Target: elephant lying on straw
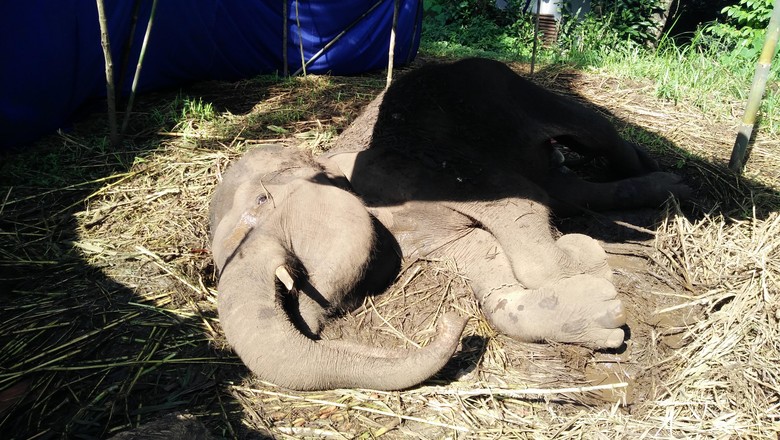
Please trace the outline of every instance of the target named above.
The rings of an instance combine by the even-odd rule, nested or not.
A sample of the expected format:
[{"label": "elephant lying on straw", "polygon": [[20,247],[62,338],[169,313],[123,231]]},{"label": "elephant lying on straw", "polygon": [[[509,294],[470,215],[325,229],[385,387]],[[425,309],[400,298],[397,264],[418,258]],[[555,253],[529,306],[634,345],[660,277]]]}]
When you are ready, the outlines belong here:
[{"label": "elephant lying on straw", "polygon": [[[398,350],[317,339],[325,318],[361,299],[365,291],[380,290],[396,275],[400,257],[452,258],[467,277],[487,319],[498,330],[521,341],[558,341],[596,348],[619,347],[624,341],[625,312],[613,286],[605,252],[595,240],[577,233],[554,238],[549,221],[550,207],[568,212],[574,208],[612,209],[659,205],[671,194],[684,197],[688,190],[676,176],[658,171],[654,161],[638,148],[622,140],[608,121],[588,108],[532,84],[494,60],[470,59],[451,64],[420,68],[404,76],[377,98],[341,137],[329,156],[316,159],[304,152],[270,145],[249,151],[225,173],[211,204],[212,252],[220,274],[218,310],[226,336],[246,365],[261,378],[292,389],[308,390],[355,387],[390,390],[409,388],[429,378],[444,366],[456,350],[466,320],[454,314],[445,314],[439,321],[438,336],[422,349]],[[585,155],[604,156],[619,179],[598,184],[582,181],[561,164],[556,143]]]}]

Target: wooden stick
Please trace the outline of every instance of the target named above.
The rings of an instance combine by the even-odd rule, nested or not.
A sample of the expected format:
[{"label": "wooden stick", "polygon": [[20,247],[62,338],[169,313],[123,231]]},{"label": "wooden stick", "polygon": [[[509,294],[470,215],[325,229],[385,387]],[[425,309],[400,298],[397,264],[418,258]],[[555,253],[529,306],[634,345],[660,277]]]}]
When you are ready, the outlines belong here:
[{"label": "wooden stick", "polygon": [[323,405],[336,407],[348,410],[362,411],[374,414],[427,424],[463,432],[470,432],[470,429],[462,426],[448,424],[431,420],[427,420],[422,418],[395,413],[391,411],[387,411],[356,405],[352,405],[326,400],[311,398],[304,396],[283,393],[267,390],[234,385],[229,388],[240,391],[277,397],[303,401]]},{"label": "wooden stick", "polygon": [[288,0],[283,0],[283,39],[282,43],[283,59],[283,76],[287,77],[289,73],[288,58],[288,13],[289,15],[288,6]]},{"label": "wooden stick", "polygon": [[117,102],[122,102],[122,88],[125,81],[125,76],[126,72],[135,32],[136,31],[138,18],[141,2],[141,0],[135,0],[131,21],[130,32],[123,48],[122,53],[122,59],[119,68],[119,79],[117,82]]},{"label": "wooden stick", "polygon": [[117,128],[116,105],[115,85],[113,76],[113,64],[109,39],[107,22],[103,0],[96,0],[101,36],[101,44],[103,49],[105,64],[108,114],[108,119],[110,134],[109,134],[112,147],[118,146],[119,138]]},{"label": "wooden stick", "polygon": [[375,4],[348,26],[321,49],[316,53],[300,68],[293,73],[293,76],[300,74],[305,68],[307,66],[313,62],[325,53],[329,48],[343,37],[350,30],[379,6],[381,5],[384,0],[378,0]]},{"label": "wooden stick", "polygon": [[400,5],[400,0],[395,0],[394,3],[393,15],[391,28],[389,48],[388,57],[388,69],[386,83],[386,88],[389,87],[392,81],[393,66],[394,60],[394,52],[396,41],[396,35],[397,21]]},{"label": "wooden stick", "polygon": [[532,56],[530,68],[530,75],[534,74],[535,65],[537,54],[537,49],[539,33],[539,24],[540,16],[541,0],[536,0],[536,14],[534,26],[534,37],[532,45]]},{"label": "wooden stick", "polygon": [[306,62],[304,53],[303,44],[302,32],[300,24],[299,11],[299,0],[295,0],[295,9],[297,29],[298,30],[299,44],[301,58],[301,62],[302,66],[296,74],[302,69],[303,75],[306,76],[306,68],[308,63]]},{"label": "wooden stick", "polygon": [[137,65],[132,84],[131,91],[126,109],[120,134],[123,136],[126,131],[135,97],[139,78],[148,43],[155,15],[156,14],[157,0],[153,0],[150,15],[139,56]]}]

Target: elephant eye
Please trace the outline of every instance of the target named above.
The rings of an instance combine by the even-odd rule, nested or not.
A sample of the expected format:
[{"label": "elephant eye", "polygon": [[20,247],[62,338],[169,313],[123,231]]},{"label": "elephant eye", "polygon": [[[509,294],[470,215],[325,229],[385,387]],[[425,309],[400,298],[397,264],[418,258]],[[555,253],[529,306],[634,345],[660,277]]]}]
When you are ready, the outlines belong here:
[{"label": "elephant eye", "polygon": [[267,202],[268,201],[268,197],[265,195],[261,195],[257,197],[256,201],[257,205],[261,205]]}]

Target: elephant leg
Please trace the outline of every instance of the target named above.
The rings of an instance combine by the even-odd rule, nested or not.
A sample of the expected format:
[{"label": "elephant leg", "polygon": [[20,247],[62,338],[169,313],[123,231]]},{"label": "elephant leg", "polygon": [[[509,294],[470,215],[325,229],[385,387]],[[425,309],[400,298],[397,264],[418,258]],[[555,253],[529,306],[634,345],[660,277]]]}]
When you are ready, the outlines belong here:
[{"label": "elephant leg", "polygon": [[661,172],[655,172],[641,176],[609,182],[590,182],[582,179],[572,173],[553,172],[544,186],[552,200],[550,204],[555,214],[564,215],[576,213],[582,208],[597,211],[632,209],[647,207],[659,207],[672,195],[678,198],[685,199],[691,195],[692,189],[684,184],[681,177],[671,173]]},{"label": "elephant leg", "polygon": [[536,289],[525,288],[515,279],[511,263],[494,236],[484,230],[474,228],[466,235],[438,251],[441,256],[453,258],[467,277],[486,317],[495,329],[515,339],[528,342],[551,341],[577,344],[592,348],[612,348],[621,346],[624,338],[622,327],[626,321],[625,311],[605,268],[603,249],[599,253],[595,241],[588,242],[585,236],[564,236],[559,240],[561,248],[571,253],[573,258],[582,258],[585,266],[589,266],[593,274],[581,274],[555,281]]},{"label": "elephant leg", "polygon": [[581,261],[570,254],[567,248],[559,246],[552,234],[547,206],[532,199],[504,198],[495,200],[455,203],[449,204],[450,208],[474,220],[474,227],[489,231],[501,247],[517,281],[526,288],[535,289],[559,280],[587,272]]}]

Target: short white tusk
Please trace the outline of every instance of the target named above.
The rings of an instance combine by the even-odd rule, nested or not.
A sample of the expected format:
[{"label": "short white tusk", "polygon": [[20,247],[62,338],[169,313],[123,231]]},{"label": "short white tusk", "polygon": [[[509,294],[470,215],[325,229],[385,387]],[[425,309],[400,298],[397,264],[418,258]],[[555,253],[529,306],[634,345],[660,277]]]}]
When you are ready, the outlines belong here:
[{"label": "short white tusk", "polygon": [[290,274],[284,266],[278,266],[275,272],[276,277],[284,284],[288,291],[292,290],[294,286],[294,280]]}]

